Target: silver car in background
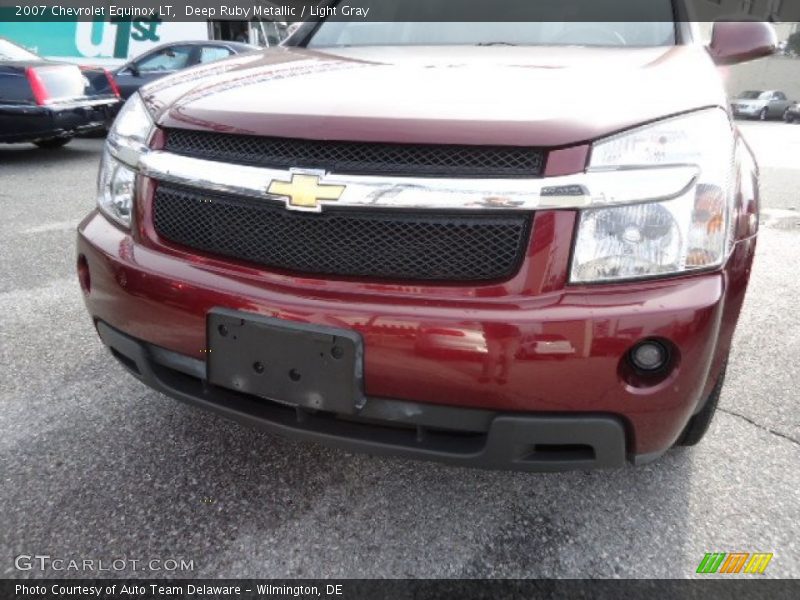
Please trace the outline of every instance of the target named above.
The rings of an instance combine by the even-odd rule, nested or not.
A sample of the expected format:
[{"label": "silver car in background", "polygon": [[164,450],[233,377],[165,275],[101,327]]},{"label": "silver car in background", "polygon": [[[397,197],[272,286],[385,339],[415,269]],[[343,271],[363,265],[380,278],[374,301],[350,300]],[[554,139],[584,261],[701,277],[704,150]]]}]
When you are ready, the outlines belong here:
[{"label": "silver car in background", "polygon": [[735,117],[754,118],[762,120],[775,119],[782,119],[787,109],[792,103],[783,92],[771,90],[769,91],[746,91],[741,93],[732,101],[731,106],[733,113]]}]

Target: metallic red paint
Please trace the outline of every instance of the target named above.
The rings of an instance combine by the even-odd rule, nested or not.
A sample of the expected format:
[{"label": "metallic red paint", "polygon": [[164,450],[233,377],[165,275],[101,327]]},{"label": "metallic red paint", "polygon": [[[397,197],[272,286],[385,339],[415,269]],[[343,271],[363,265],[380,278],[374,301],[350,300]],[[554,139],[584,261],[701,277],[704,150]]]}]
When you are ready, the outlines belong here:
[{"label": "metallic red paint", "polygon": [[[733,250],[724,267],[716,271],[656,280],[587,286],[569,285],[568,270],[577,212],[570,210],[536,212],[530,244],[519,272],[508,281],[479,285],[424,285],[299,276],[189,252],[159,239],[153,227],[151,200],[156,182],[140,178],[132,232],[123,231],[95,211],[79,226],[78,250],[91,276],[91,289],[84,294],[90,314],[133,337],[194,358],[206,359],[206,315],[211,308],[225,307],[294,321],[354,329],[363,336],[365,351],[365,391],[368,396],[523,413],[613,413],[627,422],[631,454],[656,454],[668,449],[710,392],[725,362],[745,292],[755,248],[758,207],[757,170],[748,149],[740,142]],[[521,48],[459,49],[459,55],[472,69],[455,68],[447,49],[342,49],[333,53],[284,48],[205,67],[162,80],[142,91],[147,104],[157,115],[158,125],[307,138],[441,143],[522,144],[548,148],[545,176],[579,173],[586,167],[591,140],[668,115],[710,106],[727,106],[722,85],[708,85],[708,77],[718,77],[706,49],[692,45],[669,48],[623,49]],[[676,365],[667,378],[652,385],[635,385],[620,366],[628,349],[642,338],[667,339],[677,350]],[[338,100],[300,93],[336,80]],[[493,79],[490,86],[474,86],[474,77],[481,72]],[[521,77],[530,93],[510,95],[504,90],[517,88]],[[723,29],[711,51],[723,55],[722,39]],[[159,129],[150,143],[156,149],[164,143]],[[386,84],[390,73],[404,81]]]},{"label": "metallic red paint", "polygon": [[[401,47],[342,48],[323,52],[296,48],[280,48],[164,78],[141,91],[162,126],[285,137],[414,143],[535,145],[550,148],[573,146],[646,122],[706,106],[728,106],[722,85],[708,85],[719,75],[706,49],[698,45],[646,48],[517,47]],[[336,90],[336,100],[318,90]],[[676,94],[675,81],[682,82]]]},{"label": "metallic red paint", "polygon": [[[204,358],[206,312],[221,306],[297,321],[356,329],[365,340],[365,390],[368,395],[469,407],[528,412],[609,412],[625,417],[631,428],[631,451],[640,454],[664,451],[672,444],[704,394],[706,381],[715,377],[730,340],[746,283],[753,246],[751,239],[738,243],[724,272],[638,283],[583,287],[565,286],[573,212],[558,211],[537,213],[532,245],[519,276],[504,284],[473,287],[410,286],[292,277],[233,263],[194,256],[150,242],[138,242],[95,212],[81,224],[77,252],[86,257],[92,276],[92,292],[85,297],[91,315],[147,342],[196,358]],[[672,341],[680,351],[680,364],[667,380],[651,388],[633,388],[618,375],[618,365],[629,346],[645,337],[660,337]]]},{"label": "metallic red paint", "polygon": [[730,65],[771,55],[777,50],[778,44],[776,33],[773,27],[763,22],[755,21],[740,21],[736,22],[718,22],[714,24],[711,42],[709,46],[709,52],[716,65]]}]

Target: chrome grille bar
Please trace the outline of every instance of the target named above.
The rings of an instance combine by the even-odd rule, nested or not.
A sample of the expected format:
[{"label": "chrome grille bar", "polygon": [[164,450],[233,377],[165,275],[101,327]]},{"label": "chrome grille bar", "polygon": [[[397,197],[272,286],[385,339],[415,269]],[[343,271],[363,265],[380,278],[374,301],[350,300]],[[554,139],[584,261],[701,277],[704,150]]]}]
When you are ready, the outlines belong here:
[{"label": "chrome grille bar", "polygon": [[157,180],[212,191],[288,202],[288,198],[266,192],[272,181],[287,181],[296,173],[317,175],[321,185],[346,186],[337,201],[320,200],[317,206],[306,210],[320,212],[325,205],[341,207],[381,207],[399,209],[467,210],[498,209],[529,211],[547,209],[584,208],[674,199],[687,193],[696,182],[699,172],[697,166],[685,165],[606,171],[596,171],[561,177],[526,179],[455,179],[344,175],[311,170],[277,169],[231,164],[181,156],[161,151],[151,151],[139,158],[140,173]]}]

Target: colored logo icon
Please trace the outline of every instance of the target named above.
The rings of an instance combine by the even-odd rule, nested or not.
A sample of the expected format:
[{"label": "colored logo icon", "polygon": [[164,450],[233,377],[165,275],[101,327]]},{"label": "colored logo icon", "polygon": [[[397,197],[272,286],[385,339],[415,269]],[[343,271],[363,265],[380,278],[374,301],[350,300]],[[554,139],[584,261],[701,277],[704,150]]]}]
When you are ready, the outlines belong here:
[{"label": "colored logo icon", "polygon": [[774,555],[771,553],[706,553],[697,568],[696,572],[703,574],[711,574],[715,573],[726,574],[736,574],[740,573],[755,574],[763,574]]}]

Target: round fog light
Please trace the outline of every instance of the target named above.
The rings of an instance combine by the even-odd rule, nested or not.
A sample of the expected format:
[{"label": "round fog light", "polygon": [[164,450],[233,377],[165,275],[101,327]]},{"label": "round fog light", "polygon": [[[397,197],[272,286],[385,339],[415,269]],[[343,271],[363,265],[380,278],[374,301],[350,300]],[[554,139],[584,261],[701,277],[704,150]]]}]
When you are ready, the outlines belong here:
[{"label": "round fog light", "polygon": [[661,369],[666,363],[668,359],[668,354],[666,348],[659,342],[649,340],[640,343],[631,350],[630,357],[631,361],[636,368],[645,371],[655,371]]}]

